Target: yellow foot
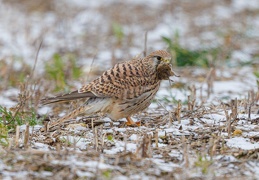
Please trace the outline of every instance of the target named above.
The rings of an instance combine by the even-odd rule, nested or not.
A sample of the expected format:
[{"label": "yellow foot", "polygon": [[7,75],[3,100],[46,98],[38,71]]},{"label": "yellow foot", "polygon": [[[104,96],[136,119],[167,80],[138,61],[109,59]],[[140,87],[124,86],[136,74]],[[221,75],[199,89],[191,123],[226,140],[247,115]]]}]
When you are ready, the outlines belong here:
[{"label": "yellow foot", "polygon": [[135,123],[137,126],[141,126],[141,121],[139,121]]},{"label": "yellow foot", "polygon": [[134,125],[138,126],[141,126],[141,122],[139,121],[135,123],[131,118],[132,117],[126,117],[127,120],[126,125],[129,126],[136,126]]}]

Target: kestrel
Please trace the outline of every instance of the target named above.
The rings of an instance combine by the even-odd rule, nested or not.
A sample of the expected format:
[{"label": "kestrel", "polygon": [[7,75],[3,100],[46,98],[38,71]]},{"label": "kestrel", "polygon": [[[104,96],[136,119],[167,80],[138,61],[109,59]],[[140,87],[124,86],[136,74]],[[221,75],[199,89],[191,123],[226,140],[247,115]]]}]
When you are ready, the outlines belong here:
[{"label": "kestrel", "polygon": [[42,104],[48,104],[57,102],[66,101],[84,98],[88,98],[84,104],[67,115],[55,122],[55,124],[59,124],[66,120],[73,118],[78,115],[84,113],[88,115],[100,112],[105,113],[111,120],[115,121],[123,118],[127,118],[127,125],[131,125],[136,123],[131,118],[131,116],[147,108],[158,91],[161,81],[169,79],[169,77],[175,75],[171,68],[170,59],[171,61],[171,55],[167,52],[163,50],[158,50],[151,53],[147,56],[143,58],[137,57],[131,60],[116,64],[114,67],[106,71],[99,77],[88,84],[83,86],[78,90],[65,95],[44,99]]}]

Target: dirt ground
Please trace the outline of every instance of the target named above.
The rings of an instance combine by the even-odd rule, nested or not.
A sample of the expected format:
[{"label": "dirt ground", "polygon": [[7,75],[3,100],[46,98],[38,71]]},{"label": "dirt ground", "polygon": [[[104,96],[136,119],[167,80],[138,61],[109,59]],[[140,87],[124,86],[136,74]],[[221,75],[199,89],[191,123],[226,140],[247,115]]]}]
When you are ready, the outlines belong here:
[{"label": "dirt ground", "polygon": [[[79,0],[74,1],[24,0],[18,2],[13,0],[0,0],[0,175],[0,179],[165,179],[259,179],[259,36],[259,3],[255,0],[223,0],[217,1],[207,0],[187,1],[183,0],[169,1],[162,0],[134,1],[87,1]],[[82,104],[85,100],[42,106],[39,101],[45,97],[70,92],[91,81],[116,63],[127,60],[137,55],[147,53],[159,49],[167,49],[172,55],[173,70],[181,77],[172,77],[170,81],[162,82],[159,92],[148,109],[133,116],[134,121],[141,120],[141,127],[127,127],[124,119],[114,123],[102,113],[90,116],[84,115],[69,120],[56,130],[44,132],[39,130],[71,111],[76,107]]]}]

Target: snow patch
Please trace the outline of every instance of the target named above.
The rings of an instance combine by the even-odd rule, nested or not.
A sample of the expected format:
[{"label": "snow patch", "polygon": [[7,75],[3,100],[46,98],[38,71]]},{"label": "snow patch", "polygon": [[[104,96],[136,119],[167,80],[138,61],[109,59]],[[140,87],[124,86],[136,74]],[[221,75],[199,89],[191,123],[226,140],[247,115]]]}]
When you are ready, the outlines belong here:
[{"label": "snow patch", "polygon": [[231,148],[239,148],[245,150],[251,150],[259,148],[259,143],[254,144],[250,142],[250,139],[248,138],[239,137],[236,137],[226,140],[227,142],[227,146],[229,146]]}]

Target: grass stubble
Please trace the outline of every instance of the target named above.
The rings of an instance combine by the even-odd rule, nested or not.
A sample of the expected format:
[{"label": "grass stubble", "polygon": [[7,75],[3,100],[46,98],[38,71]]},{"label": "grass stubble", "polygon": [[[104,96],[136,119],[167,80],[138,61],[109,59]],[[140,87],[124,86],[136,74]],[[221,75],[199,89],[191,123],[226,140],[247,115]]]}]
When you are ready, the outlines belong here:
[{"label": "grass stubble", "polygon": [[[246,173],[254,174],[246,167],[259,160],[258,149],[248,150],[229,148],[226,144],[226,139],[242,135],[250,130],[242,129],[242,122],[246,125],[258,125],[258,118],[253,119],[251,114],[258,114],[259,87],[257,83],[257,90],[244,91],[244,96],[233,99],[220,99],[215,103],[209,103],[208,99],[214,94],[214,81],[225,81],[224,76],[219,76],[216,72],[225,72],[224,66],[220,66],[222,59],[227,59],[229,52],[240,42],[233,42],[234,36],[238,36],[239,32],[225,33],[225,45],[215,55],[215,51],[202,51],[200,55],[205,58],[199,62],[200,67],[181,67],[177,68],[181,77],[185,77],[190,82],[200,82],[200,86],[183,82],[176,82],[169,88],[178,88],[188,94],[185,101],[178,100],[177,97],[167,97],[163,100],[155,101],[159,105],[151,111],[145,111],[137,114],[136,118],[142,120],[143,128],[129,128],[123,129],[125,125],[124,121],[114,122],[108,122],[101,116],[82,117],[76,120],[72,120],[54,132],[42,133],[33,127],[38,124],[47,124],[48,119],[55,120],[62,111],[76,106],[82,102],[75,102],[71,104],[58,104],[52,107],[52,113],[45,116],[37,114],[40,99],[56,90],[73,88],[73,85],[66,86],[67,82],[75,80],[72,74],[63,74],[59,77],[54,75],[59,71],[67,72],[75,66],[75,74],[80,74],[75,63],[67,58],[70,65],[61,64],[59,69],[51,69],[51,65],[44,66],[50,73],[39,76],[35,71],[38,57],[43,41],[39,43],[39,47],[36,51],[36,56],[32,69],[24,64],[22,70],[18,72],[8,63],[1,62],[1,70],[10,71],[9,76],[2,76],[1,92],[6,91],[7,87],[19,87],[20,91],[15,107],[8,109],[1,107],[0,128],[1,147],[0,151],[1,163],[5,164],[4,171],[11,167],[13,172],[27,171],[28,178],[43,178],[50,177],[55,178],[82,179],[79,173],[88,172],[86,176],[90,176],[94,179],[109,179],[121,175],[128,176],[144,174],[149,177],[162,178],[185,179],[197,178],[202,179],[239,178],[246,177]],[[111,54],[115,54],[116,49],[121,48],[125,35],[119,24],[113,24],[113,33],[116,40],[112,46]],[[177,42],[171,42],[170,37],[165,40],[169,46],[169,50],[178,56],[186,57],[186,53],[197,55],[198,51],[185,51]],[[203,119],[213,114],[220,114],[225,116],[220,123],[209,123]],[[114,154],[110,154],[105,151],[115,149],[118,143],[123,144],[123,148]],[[237,79],[239,68],[230,71],[231,75],[228,80]],[[148,34],[146,32],[143,54],[147,53]],[[61,63],[60,58],[66,59],[67,55],[61,54],[52,58]],[[253,143],[258,143],[258,136],[248,136]],[[237,159],[233,162],[223,158],[230,155]],[[198,74],[193,72],[202,66],[203,72]],[[133,144],[137,145],[134,151],[127,149]],[[173,162],[175,166],[169,170],[160,166],[171,167]],[[98,162],[89,166],[85,165],[90,161]],[[84,140],[85,146],[81,148],[80,140]],[[186,4],[181,4],[186,9],[191,8]],[[108,164],[110,167],[100,168],[104,164]],[[200,31],[197,26],[192,33]],[[115,63],[115,57],[111,59],[111,64]],[[170,132],[170,128],[180,133]],[[90,72],[87,77],[95,76]],[[127,41],[132,42],[133,40],[126,37]],[[19,80],[17,74],[24,78]],[[167,109],[168,104],[174,108]],[[53,84],[61,85],[53,88]],[[185,125],[193,129],[185,129]],[[80,129],[74,128],[71,123]],[[132,140],[133,135],[138,137]],[[199,174],[195,177],[190,174]],[[171,154],[177,152],[177,156]],[[25,125],[24,129],[19,128]],[[0,173],[0,177],[5,176]]]}]

